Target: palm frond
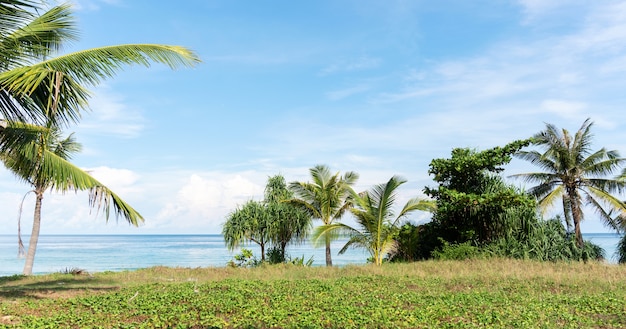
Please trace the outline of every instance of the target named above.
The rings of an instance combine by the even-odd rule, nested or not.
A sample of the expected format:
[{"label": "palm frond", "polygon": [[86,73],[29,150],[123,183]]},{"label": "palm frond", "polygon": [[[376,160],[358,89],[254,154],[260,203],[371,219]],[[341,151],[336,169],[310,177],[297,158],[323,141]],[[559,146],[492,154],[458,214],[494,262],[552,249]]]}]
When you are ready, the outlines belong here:
[{"label": "palm frond", "polygon": [[0,38],[0,47],[5,55],[3,59],[4,70],[20,65],[28,65],[34,58],[41,59],[59,50],[64,42],[77,39],[77,32],[73,18],[71,14],[70,5],[66,4],[54,7],[40,15],[30,14],[25,24],[13,27],[13,30],[9,31]]},{"label": "palm frond", "polygon": [[326,225],[321,225],[315,228],[311,236],[311,240],[314,246],[317,247],[321,246],[324,244],[327,237],[333,240],[339,237],[346,235],[350,235],[354,233],[358,233],[358,230],[347,225],[342,223],[333,223]]},{"label": "palm frond", "polygon": [[[172,68],[183,66],[192,66],[199,62],[199,58],[191,51],[183,47],[177,46],[146,44],[131,44],[127,45],[110,46],[90,49],[64,55],[27,66],[20,66],[5,72],[0,73],[0,89],[6,91],[17,103],[24,103],[24,99],[30,99],[43,113],[48,119],[56,119],[63,122],[77,121],[80,116],[80,111],[86,107],[90,94],[84,86],[89,85],[96,85],[105,78],[111,77],[125,65],[134,64],[149,66],[151,62],[166,64]],[[10,117],[20,117],[20,114],[11,113],[15,108],[4,109]]]},{"label": "palm frond", "polygon": [[545,191],[548,192],[544,194],[543,197],[538,200],[538,204],[540,208],[540,211],[542,214],[546,212],[555,202],[555,201],[563,196],[565,191],[561,184],[552,189]]}]

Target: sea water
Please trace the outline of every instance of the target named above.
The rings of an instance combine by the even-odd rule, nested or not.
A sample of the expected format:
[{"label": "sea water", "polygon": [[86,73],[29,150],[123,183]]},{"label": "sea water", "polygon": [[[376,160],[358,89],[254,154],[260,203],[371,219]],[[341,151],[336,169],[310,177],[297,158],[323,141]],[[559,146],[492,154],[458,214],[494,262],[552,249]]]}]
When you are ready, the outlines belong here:
[{"label": "sea water", "polygon": [[[229,251],[221,235],[40,235],[33,270],[34,274],[61,272],[75,268],[93,272],[132,270],[160,265],[174,267],[224,267],[241,249]],[[0,235],[0,277],[22,273],[25,260],[17,257],[18,245],[16,236]],[[347,240],[336,240],[331,245],[333,265],[363,264],[367,262],[368,253],[359,249],[350,249],[341,255],[337,254]],[[292,258],[303,257],[305,262],[312,258],[314,266],[325,265],[325,247],[316,248],[310,241],[301,245],[289,246],[286,253]],[[255,257],[260,258],[260,248],[255,244],[240,246],[252,250]],[[26,245],[30,236],[23,236],[23,240]]]},{"label": "sea water", "polygon": [[[76,268],[92,272],[131,270],[161,265],[172,267],[224,267],[240,250],[230,251],[226,248],[222,235],[40,235],[33,270],[34,274],[61,272]],[[13,235],[0,235],[0,276],[7,276],[21,273],[24,265],[24,258],[17,258],[17,237]],[[336,254],[347,240],[336,240],[331,244],[333,264],[340,266],[351,264],[365,264],[369,255],[366,251],[359,249],[350,249],[342,255]],[[301,245],[287,247],[287,252],[292,258],[304,257],[305,262],[312,257],[314,266],[325,265],[325,247],[316,248],[310,241]],[[584,238],[602,247],[606,251],[607,261],[616,263],[615,251],[621,235],[611,233],[584,234]],[[256,256],[260,257],[260,250],[257,245],[242,246],[251,249]],[[23,239],[26,244],[29,237],[24,235]]]}]

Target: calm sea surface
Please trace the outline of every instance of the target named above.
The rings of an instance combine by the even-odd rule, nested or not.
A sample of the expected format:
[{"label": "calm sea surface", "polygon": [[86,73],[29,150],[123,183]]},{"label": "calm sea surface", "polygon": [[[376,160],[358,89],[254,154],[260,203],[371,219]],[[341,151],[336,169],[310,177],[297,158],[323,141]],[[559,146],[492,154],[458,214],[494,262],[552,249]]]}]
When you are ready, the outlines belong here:
[{"label": "calm sea surface", "polygon": [[[93,272],[130,270],[160,265],[175,267],[223,267],[238,252],[228,252],[221,235],[42,235],[39,240],[33,272],[39,274],[57,272],[73,268],[78,268]],[[17,237],[13,235],[0,235],[0,276],[20,274],[24,265],[24,258],[17,258]],[[332,243],[333,265],[362,264],[366,263],[368,255],[364,250],[352,249],[341,255],[337,255],[337,251],[344,245],[345,239]],[[612,233],[583,234],[586,240],[590,240],[604,248],[609,262],[616,263],[615,252],[620,235]],[[289,247],[288,252],[291,257],[304,257],[306,261],[313,256],[314,266],[325,265],[324,248],[314,248],[311,243]],[[249,246],[257,257],[261,252],[254,244]],[[24,236],[23,241],[27,244],[29,236]]]}]

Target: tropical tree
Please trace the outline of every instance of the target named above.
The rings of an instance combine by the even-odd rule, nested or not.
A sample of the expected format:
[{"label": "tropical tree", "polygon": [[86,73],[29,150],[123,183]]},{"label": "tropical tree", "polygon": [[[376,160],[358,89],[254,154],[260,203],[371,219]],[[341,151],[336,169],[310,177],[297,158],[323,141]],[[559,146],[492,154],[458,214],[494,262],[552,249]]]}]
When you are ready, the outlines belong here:
[{"label": "tropical tree", "polygon": [[[111,205],[117,217],[123,217],[131,224],[137,226],[144,218],[134,209],[116,194],[85,171],[72,164],[69,160],[73,154],[80,151],[81,147],[75,140],[72,134],[63,139],[60,132],[56,127],[40,127],[25,123],[9,122],[0,130],[0,145],[4,145],[0,154],[0,158],[6,167],[20,179],[32,186],[36,199],[35,204],[33,224],[23,274],[31,276],[41,224],[41,212],[44,193],[48,190],[60,192],[72,191],[89,191],[89,205],[103,210],[108,221]],[[32,138],[23,138],[21,143],[12,143],[20,136],[28,136]]]},{"label": "tropical tree", "polygon": [[[357,182],[358,174],[351,171],[346,173],[342,176],[338,173],[332,174],[329,168],[324,165],[318,165],[310,169],[310,174],[313,182],[290,182],[289,189],[296,195],[289,202],[297,205],[309,211],[313,218],[321,220],[323,225],[330,225],[339,220],[352,205],[350,198],[352,189],[351,186]],[[332,266],[331,246],[331,242],[336,236],[330,233],[323,235],[326,251],[325,249],[326,266]]]},{"label": "tropical tree", "polygon": [[396,216],[394,208],[397,196],[397,189],[407,181],[397,176],[393,176],[388,182],[374,187],[370,190],[359,194],[353,193],[353,199],[354,207],[350,209],[359,227],[353,227],[343,223],[335,223],[319,226],[314,233],[314,239],[329,235],[335,232],[349,235],[349,240],[338,253],[343,254],[350,247],[362,248],[367,250],[376,265],[381,265],[384,257],[388,255],[393,255],[397,246],[396,237],[400,229],[400,221],[415,210],[434,211],[434,202],[418,198],[409,199]]},{"label": "tropical tree", "polygon": [[153,62],[166,64],[172,68],[183,66],[192,66],[199,62],[199,58],[191,51],[183,47],[153,44],[131,44],[100,47],[67,54],[58,55],[64,43],[78,39],[70,5],[66,4],[54,6],[47,10],[41,7],[42,1],[26,0],[0,0],[0,116],[7,120],[56,125],[79,121],[81,111],[87,108],[90,94],[86,87],[97,85],[101,80],[111,77],[124,66],[130,64],[137,64],[148,66]]},{"label": "tropical tree", "polygon": [[559,129],[551,124],[546,124],[546,129],[534,135],[533,140],[535,145],[543,149],[543,153],[535,150],[527,151],[520,151],[516,155],[520,158],[528,161],[544,170],[543,172],[517,174],[512,177],[518,177],[538,184],[527,191],[538,198],[540,207],[543,213],[558,200],[561,200],[566,223],[568,227],[573,222],[577,247],[584,247],[580,224],[584,218],[583,209],[587,205],[593,208],[606,225],[618,231],[626,228],[626,222],[623,218],[626,214],[626,204],[612,193],[623,191],[626,186],[625,175],[614,179],[605,177],[617,172],[626,161],[616,150],[609,151],[604,148],[593,152],[590,147],[592,140],[591,128],[593,124],[588,118],[583,123],[579,130],[573,135],[565,129]]},{"label": "tropical tree", "polygon": [[256,201],[250,200],[230,213],[224,223],[222,232],[228,250],[233,250],[243,243],[252,242],[259,245],[261,252],[261,260],[265,261],[267,247],[272,247],[278,251],[279,259],[270,260],[284,262],[286,246],[291,243],[299,243],[305,240],[310,229],[311,216],[308,212],[290,203],[282,202],[291,198],[292,194],[287,188],[283,175],[276,175],[269,178],[265,190],[265,197],[263,201]]},{"label": "tropical tree", "polygon": [[274,246],[278,253],[279,258],[273,260],[282,262],[286,260],[286,248],[288,244],[304,242],[308,236],[311,226],[311,216],[308,211],[286,201],[293,198],[293,193],[288,190],[285,178],[281,175],[276,175],[269,178],[265,190],[265,196],[264,201],[268,211],[272,219],[272,226],[271,239]]},{"label": "tropical tree", "polygon": [[266,208],[261,202],[250,200],[242,206],[229,213],[223,226],[222,231],[227,248],[231,251],[235,249],[244,243],[251,242],[258,244],[261,250],[261,260],[265,261],[265,254],[266,246],[270,244],[271,238],[270,229],[271,231],[271,220]]},{"label": "tropical tree", "polygon": [[[438,184],[437,188],[425,187],[425,193],[436,201],[437,207],[433,219],[433,224],[428,226],[430,233],[434,233],[451,244],[471,241],[480,244],[486,244],[502,236],[506,227],[503,216],[509,209],[521,206],[535,206],[534,198],[506,184],[498,174],[504,170],[503,166],[512,160],[512,155],[524,147],[530,145],[530,140],[518,140],[501,147],[496,147],[481,151],[465,148],[456,148],[452,150],[450,158],[433,159],[430,164],[429,174],[434,175],[434,179]],[[428,243],[432,248],[438,246]]]},{"label": "tropical tree", "polygon": [[617,246],[617,251],[616,251],[618,259],[618,263],[622,264],[626,264],[626,235],[623,235],[620,240]]}]

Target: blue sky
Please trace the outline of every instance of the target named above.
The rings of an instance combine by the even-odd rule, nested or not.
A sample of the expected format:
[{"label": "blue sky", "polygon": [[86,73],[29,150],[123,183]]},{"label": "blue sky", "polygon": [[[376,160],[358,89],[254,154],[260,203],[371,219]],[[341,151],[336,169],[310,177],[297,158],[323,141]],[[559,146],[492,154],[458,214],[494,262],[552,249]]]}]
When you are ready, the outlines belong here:
[{"label": "blue sky", "polygon": [[[361,177],[356,189],[366,189],[397,174],[407,179],[400,201],[422,194],[424,186],[435,186],[427,172],[431,159],[448,157],[453,147],[489,148],[528,137],[544,128],[546,122],[575,131],[587,117],[594,121],[595,148],[605,147],[626,153],[626,78],[626,1],[539,0],[441,1],[414,0],[266,1],[186,0],[183,5],[144,0],[78,0],[73,4],[82,37],[63,52],[123,43],[155,43],[181,45],[193,49],[204,61],[195,68],[172,71],[165,66],[131,67],[94,89],[90,109],[79,125],[71,128],[85,149],[73,161],[88,170],[142,213],[147,221],[139,228],[104,218],[88,208],[86,193],[46,194],[43,206],[42,234],[92,234],[219,233],[226,214],[248,199],[260,199],[267,177],[280,173],[289,181],[308,180],[308,168],[325,163],[334,171],[357,171]],[[19,201],[29,189],[4,169],[0,170],[0,202],[2,235],[15,233]],[[582,226],[584,232],[607,232],[590,212]],[[26,197],[23,230],[29,233],[34,196]],[[505,175],[537,170],[514,159]],[[410,219],[419,223],[428,219],[428,214],[417,214]]]}]

